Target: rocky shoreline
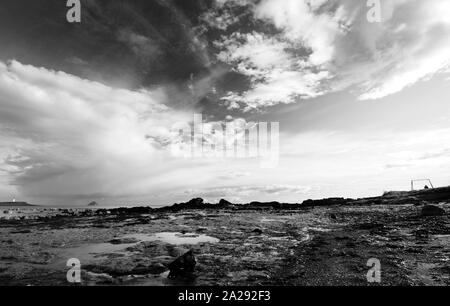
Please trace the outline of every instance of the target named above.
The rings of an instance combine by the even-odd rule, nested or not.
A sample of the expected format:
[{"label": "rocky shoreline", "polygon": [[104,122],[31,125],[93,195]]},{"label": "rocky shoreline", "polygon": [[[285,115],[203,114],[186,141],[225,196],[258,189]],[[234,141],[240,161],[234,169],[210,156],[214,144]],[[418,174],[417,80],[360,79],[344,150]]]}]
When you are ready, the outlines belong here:
[{"label": "rocky shoreline", "polygon": [[[101,208],[80,210],[62,209],[24,217],[0,220],[0,285],[70,285],[66,278],[68,258],[78,258],[81,263],[81,285],[226,285],[450,285],[449,261],[450,257],[450,187],[411,192],[389,192],[380,197],[361,199],[341,199],[309,200],[299,204],[253,202],[245,205],[237,205],[223,200],[216,204],[205,203],[200,199],[156,209],[145,207],[106,209]],[[382,283],[368,283],[366,277],[368,269],[367,262],[372,257],[381,261]],[[192,259],[180,261],[181,256],[190,252],[195,260],[194,268],[188,273],[174,273],[169,277],[171,270],[192,266]]]}]

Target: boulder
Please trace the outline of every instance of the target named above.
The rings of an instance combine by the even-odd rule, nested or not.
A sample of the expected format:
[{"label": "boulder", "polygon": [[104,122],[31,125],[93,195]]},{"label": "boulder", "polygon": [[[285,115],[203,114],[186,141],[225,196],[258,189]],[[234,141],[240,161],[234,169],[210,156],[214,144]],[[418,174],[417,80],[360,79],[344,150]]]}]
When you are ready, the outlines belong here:
[{"label": "boulder", "polygon": [[126,209],[126,213],[131,214],[148,214],[152,213],[153,209],[151,207],[145,206],[139,206],[137,207],[133,207]]},{"label": "boulder", "polygon": [[251,232],[259,235],[261,235],[263,233],[262,229],[258,228],[255,229]]},{"label": "boulder", "polygon": [[131,272],[132,274],[137,275],[153,274],[155,275],[160,274],[166,271],[167,269],[165,265],[161,263],[155,263],[148,265],[140,264],[133,268]]},{"label": "boulder", "polygon": [[350,199],[340,198],[326,198],[328,199],[312,200],[307,200],[303,201],[302,206],[307,207],[327,206],[344,205],[351,203],[351,202],[355,200]]},{"label": "boulder", "polygon": [[445,210],[439,207],[432,205],[427,205],[422,208],[421,213],[422,216],[441,216],[445,214]]},{"label": "boulder", "polygon": [[423,229],[419,229],[414,232],[416,239],[428,239],[429,235],[429,232],[427,230]]},{"label": "boulder", "polygon": [[203,204],[204,200],[201,198],[195,198],[193,200],[192,198],[189,202],[185,203],[192,206],[199,206]]},{"label": "boulder", "polygon": [[177,258],[177,259],[168,265],[170,272],[168,276],[170,278],[175,278],[181,276],[188,276],[193,273],[196,265],[196,260],[192,250],[190,250],[183,255]]},{"label": "boulder", "polygon": [[232,203],[224,199],[221,199],[218,204],[218,206],[223,207],[227,207],[233,205]]},{"label": "boulder", "polygon": [[196,232],[202,233],[208,231],[208,228],[206,227],[200,227],[196,229]]}]

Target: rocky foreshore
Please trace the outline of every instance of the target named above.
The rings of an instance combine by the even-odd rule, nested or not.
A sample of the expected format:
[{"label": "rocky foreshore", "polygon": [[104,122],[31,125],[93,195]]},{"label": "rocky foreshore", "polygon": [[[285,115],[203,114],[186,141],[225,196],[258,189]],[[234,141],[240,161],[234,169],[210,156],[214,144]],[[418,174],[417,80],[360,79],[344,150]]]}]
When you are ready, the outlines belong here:
[{"label": "rocky foreshore", "polygon": [[[201,198],[161,208],[139,207],[127,208],[53,209],[41,207],[33,214],[0,220],[0,285],[67,285],[67,259],[76,258],[81,262],[81,285],[323,285],[450,285],[450,187],[412,192],[389,192],[379,197],[360,199],[335,198],[320,200],[308,200],[298,204],[272,202],[266,203],[255,202],[239,205],[223,200],[216,204],[205,203]],[[370,258],[380,260],[382,275],[381,283],[369,283],[366,276],[369,269],[367,263]]]},{"label": "rocky foreshore", "polygon": [[0,202],[0,207],[27,207],[34,206],[36,205],[32,205],[26,202],[18,202],[12,201],[14,202]]}]

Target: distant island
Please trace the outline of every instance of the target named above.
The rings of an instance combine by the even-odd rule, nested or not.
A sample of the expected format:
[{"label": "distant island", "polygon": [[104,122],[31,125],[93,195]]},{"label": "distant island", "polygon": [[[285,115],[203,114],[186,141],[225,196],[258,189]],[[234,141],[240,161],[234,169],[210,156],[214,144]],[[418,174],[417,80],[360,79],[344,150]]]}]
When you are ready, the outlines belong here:
[{"label": "distant island", "polygon": [[96,202],[94,201],[88,204],[89,207],[94,207],[100,205]]},{"label": "distant island", "polygon": [[37,205],[32,205],[26,202],[0,202],[0,207],[24,207],[31,206],[35,206]]}]

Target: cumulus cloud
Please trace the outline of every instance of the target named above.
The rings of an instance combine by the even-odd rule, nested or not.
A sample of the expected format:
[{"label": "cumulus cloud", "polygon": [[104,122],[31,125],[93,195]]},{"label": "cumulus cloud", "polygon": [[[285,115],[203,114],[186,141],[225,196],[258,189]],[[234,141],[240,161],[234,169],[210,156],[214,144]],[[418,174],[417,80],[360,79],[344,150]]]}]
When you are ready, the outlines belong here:
[{"label": "cumulus cloud", "polygon": [[361,100],[378,99],[399,92],[421,80],[429,78],[435,74],[447,70],[450,63],[450,3],[445,0],[404,0],[382,1],[382,23],[369,23],[366,16],[369,9],[365,1],[335,0],[312,1],[308,0],[264,0],[256,3],[251,1],[219,1],[218,6],[247,6],[251,12],[253,20],[275,28],[277,30],[268,31],[266,27],[255,28],[248,32],[225,34],[215,44],[221,51],[218,55],[218,59],[229,64],[237,71],[247,76],[252,82],[251,87],[243,92],[231,92],[223,98],[232,109],[244,104],[246,110],[282,103],[292,103],[301,98],[311,98],[331,92],[349,88],[353,89]]},{"label": "cumulus cloud", "polygon": [[309,98],[317,96],[322,93],[320,82],[328,77],[328,71],[315,72],[308,68],[304,61],[295,60],[286,50],[290,48],[290,44],[260,33],[253,32],[247,34],[235,33],[229,38],[221,42],[216,43],[217,46],[226,50],[218,54],[218,58],[223,61],[233,65],[237,71],[249,77],[253,83],[253,88],[245,93],[240,95],[235,93],[230,93],[221,99],[230,103],[234,102],[246,102],[246,109],[257,108],[261,103],[265,106],[269,106],[284,102],[298,96]]},{"label": "cumulus cloud", "polygon": [[[203,158],[181,158],[171,150],[179,142],[187,144],[193,139],[180,139],[175,127],[184,126],[194,127],[194,113],[187,110],[178,111],[168,106],[168,99],[163,89],[135,90],[120,89],[65,73],[23,64],[17,61],[6,63],[0,62],[0,162],[0,179],[8,188],[0,189],[3,194],[17,194],[41,202],[55,204],[89,201],[105,198],[114,201],[158,198],[168,205],[172,191],[207,185],[219,185],[227,180],[224,169],[235,175],[232,179],[242,179],[249,175],[241,170],[247,159]],[[244,137],[246,129],[254,124],[241,118],[231,118],[227,121],[209,121],[205,118],[200,142],[209,146],[222,142],[225,149],[234,151],[234,142],[238,151],[245,149]],[[224,134],[208,134],[208,127],[222,127]],[[165,195],[163,199],[158,195]]]},{"label": "cumulus cloud", "polygon": [[1,138],[4,145],[0,146],[1,168],[7,171],[11,184],[16,185],[21,193],[30,197],[45,198],[89,197],[104,194],[110,196],[125,196],[129,194],[151,194],[153,189],[163,187],[171,172],[178,169],[177,161],[170,159],[157,140],[170,140],[170,129],[175,122],[191,120],[188,115],[174,110],[164,105],[165,97],[163,90],[139,90],[135,91],[114,88],[64,73],[31,66],[14,61],[0,64],[0,116]]}]

